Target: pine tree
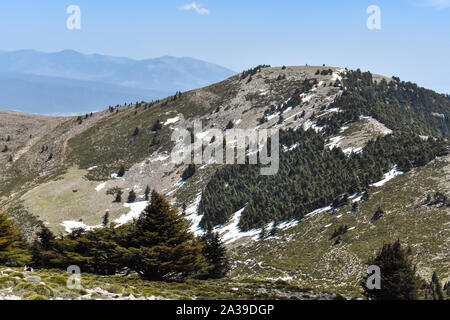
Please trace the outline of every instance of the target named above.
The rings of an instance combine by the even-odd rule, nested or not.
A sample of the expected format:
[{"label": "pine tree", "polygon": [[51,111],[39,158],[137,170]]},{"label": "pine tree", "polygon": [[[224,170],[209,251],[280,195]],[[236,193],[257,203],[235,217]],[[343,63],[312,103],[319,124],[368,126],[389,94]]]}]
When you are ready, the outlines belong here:
[{"label": "pine tree", "polygon": [[196,168],[194,164],[189,164],[185,171],[182,173],[181,178],[185,181],[194,175],[196,171]]},{"label": "pine tree", "polygon": [[278,222],[276,221],[274,221],[272,228],[270,232],[270,236],[272,236],[272,237],[277,235],[278,233]]},{"label": "pine tree", "polygon": [[106,211],[103,217],[102,225],[106,227],[109,223],[109,211]]},{"label": "pine tree", "polygon": [[54,234],[50,231],[50,229],[45,226],[43,226],[39,232],[37,234],[39,241],[43,250],[49,250],[51,249],[53,245],[52,243],[55,239],[55,238]]},{"label": "pine tree", "polygon": [[263,225],[260,232],[259,239],[262,240],[266,238],[267,236],[267,232],[266,227],[267,226]]},{"label": "pine tree", "polygon": [[129,192],[129,193],[127,201],[128,203],[132,203],[136,201],[136,194],[133,189]]},{"label": "pine tree", "polygon": [[51,251],[54,247],[55,236],[53,234],[46,226],[42,226],[40,231],[38,231],[36,235],[37,235],[38,239],[34,241],[31,246],[32,260],[32,266],[36,268],[48,267],[52,267],[50,260],[56,256]]},{"label": "pine tree", "polygon": [[137,126],[134,131],[132,136],[137,136],[139,133],[139,129]]},{"label": "pine tree", "polygon": [[368,191],[366,190],[363,194],[361,200],[366,201],[368,201],[370,197],[370,195]]},{"label": "pine tree", "polygon": [[130,249],[131,258],[128,264],[134,270],[145,279],[154,280],[161,280],[176,277],[183,277],[197,273],[205,267],[205,263],[204,258],[201,253],[202,249],[201,243],[194,238],[193,234],[189,233],[189,227],[186,222],[169,204],[166,199],[154,191],[151,198],[151,203],[143,212],[135,224],[134,231],[133,231],[126,247]]},{"label": "pine tree", "polygon": [[449,281],[444,285],[444,289],[448,298],[450,298],[450,281]]},{"label": "pine tree", "polygon": [[22,236],[18,230],[14,226],[12,220],[8,219],[7,214],[0,213],[0,265],[15,266],[22,266],[26,264],[30,261],[31,256],[26,248],[26,244]]},{"label": "pine tree", "polygon": [[283,115],[280,115],[279,119],[277,123],[278,124],[282,124],[284,122],[284,118]]},{"label": "pine tree", "polygon": [[149,199],[150,191],[151,191],[149,186],[147,184],[144,194],[145,201],[149,201]]},{"label": "pine tree", "polygon": [[127,260],[130,255],[129,251],[125,248],[119,245],[118,240],[127,229],[126,225],[118,228],[111,227],[93,230],[88,232],[79,239],[77,240],[79,244],[77,254],[81,256],[81,260],[76,262],[80,265],[85,264],[83,268],[95,273],[105,275],[113,275],[125,269]]},{"label": "pine tree", "polygon": [[384,216],[384,212],[381,207],[378,207],[377,211],[376,211],[371,220],[371,222],[375,222],[376,221],[382,217]]},{"label": "pine tree", "polygon": [[227,255],[227,251],[220,238],[218,234],[208,231],[203,237],[204,246],[202,252],[206,260],[211,266],[208,271],[208,277],[216,279],[225,277],[230,269],[229,261]]},{"label": "pine tree", "polygon": [[113,202],[120,203],[122,202],[122,191],[119,189],[116,194],[115,201]]},{"label": "pine tree", "polygon": [[433,300],[444,300],[444,297],[441,285],[436,273],[437,272],[433,272],[432,279],[430,285],[431,297],[432,295]]},{"label": "pine tree", "polygon": [[157,131],[161,129],[162,129],[162,122],[161,124],[160,120],[157,120],[154,124],[152,128],[152,131]]},{"label": "pine tree", "polygon": [[121,166],[117,174],[117,178],[118,176],[119,178],[124,176],[125,172],[125,168],[122,166]]},{"label": "pine tree", "polygon": [[365,295],[368,299],[377,300],[418,300],[418,293],[421,283],[420,279],[416,274],[416,269],[412,262],[411,258],[408,254],[408,249],[402,247],[398,239],[394,244],[385,244],[377,256],[369,259],[367,265],[375,265],[379,267],[381,271],[381,289],[369,289],[367,286],[367,281],[370,275],[366,276],[361,283]]}]

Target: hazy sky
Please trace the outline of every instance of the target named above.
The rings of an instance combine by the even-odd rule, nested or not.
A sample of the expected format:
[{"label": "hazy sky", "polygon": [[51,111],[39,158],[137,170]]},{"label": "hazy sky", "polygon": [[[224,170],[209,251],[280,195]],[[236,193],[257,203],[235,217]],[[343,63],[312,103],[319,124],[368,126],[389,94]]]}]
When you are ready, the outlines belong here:
[{"label": "hazy sky", "polygon": [[[1,0],[0,5],[0,50],[9,51],[21,49],[32,49],[49,52],[71,49],[86,53],[97,53],[142,59],[166,55],[194,57],[216,63],[237,71],[263,63],[274,65],[319,65],[323,64],[368,70],[390,76],[395,75],[441,92],[450,93],[450,0],[329,0],[201,0],[194,2],[190,0],[129,0],[125,1],[113,0]],[[81,30],[68,30],[66,26],[67,15],[66,10],[69,5],[78,5],[81,10]],[[368,15],[366,10],[371,4],[381,7],[381,30],[369,30],[366,26]]]}]

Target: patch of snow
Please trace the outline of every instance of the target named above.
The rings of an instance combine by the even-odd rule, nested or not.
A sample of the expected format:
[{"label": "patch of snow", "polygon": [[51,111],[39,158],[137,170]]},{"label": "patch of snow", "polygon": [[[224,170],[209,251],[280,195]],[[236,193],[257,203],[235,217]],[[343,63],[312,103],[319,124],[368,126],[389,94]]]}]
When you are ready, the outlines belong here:
[{"label": "patch of snow", "polygon": [[356,148],[350,147],[345,149],[344,148],[343,152],[348,155],[352,154],[353,153],[359,153],[364,149],[361,147]]},{"label": "patch of snow", "polygon": [[288,221],[282,222],[278,225],[278,229],[285,230],[293,227],[299,224],[299,221],[292,219],[291,221],[287,222]]},{"label": "patch of snow", "polygon": [[302,102],[308,102],[316,95],[312,94],[308,94],[310,95],[307,95],[302,98]]},{"label": "patch of snow", "polygon": [[288,112],[292,110],[292,107],[288,107],[287,109],[282,112],[284,113]]},{"label": "patch of snow", "polygon": [[350,231],[356,229],[356,227],[350,227],[352,228],[348,228],[347,231]]},{"label": "patch of snow", "polygon": [[309,128],[313,128],[316,132],[320,132],[323,128],[322,126],[318,126],[315,124],[309,119],[303,124],[303,126],[304,130],[308,130]]},{"label": "patch of snow", "polygon": [[323,126],[313,125],[312,127],[317,133],[323,130]]},{"label": "patch of snow", "polygon": [[164,126],[178,122],[180,120],[178,116],[177,117],[171,118],[168,119],[164,124]]},{"label": "patch of snow", "polygon": [[324,228],[328,228],[328,227],[332,226],[332,223],[325,225]]},{"label": "patch of snow", "polygon": [[308,130],[313,124],[311,120],[309,119],[303,124],[304,130]]},{"label": "patch of snow", "polygon": [[199,224],[204,216],[202,215],[193,214],[192,216],[186,217],[191,223],[189,230],[192,234],[193,232],[195,236],[201,236],[204,234],[204,230],[199,226]]},{"label": "patch of snow", "polygon": [[120,226],[139,217],[142,212],[148,206],[149,202],[147,201],[139,201],[141,202],[130,203],[126,203],[125,202],[124,207],[131,209],[128,213],[124,214],[113,222],[117,223]]},{"label": "patch of snow", "polygon": [[327,207],[323,207],[315,210],[305,215],[305,217],[312,217],[319,213],[331,210],[333,208],[330,206],[325,206]]},{"label": "patch of snow", "polygon": [[203,215],[198,215],[198,209],[201,199],[201,193],[202,192],[198,193],[196,198],[186,209],[186,213],[185,211],[186,216],[185,218],[189,221],[191,222],[191,226],[189,230],[189,231],[193,233],[197,236],[201,236],[204,232],[204,231],[199,225],[199,224],[203,217]]},{"label": "patch of snow", "polygon": [[253,237],[261,232],[255,229],[245,232],[241,231],[238,226],[242,212],[246,209],[244,207],[233,214],[231,221],[227,224],[223,226],[215,227],[214,231],[218,232],[224,242],[224,243],[228,244],[233,242],[241,238],[246,237]]},{"label": "patch of snow", "polygon": [[340,112],[340,109],[335,107],[335,108],[326,109],[328,110],[326,111],[331,113],[332,112]]},{"label": "patch of snow", "polygon": [[106,182],[104,183],[99,184],[99,185],[95,188],[98,193],[101,189],[102,190],[106,185]]},{"label": "patch of snow", "polygon": [[267,121],[269,121],[274,118],[278,117],[280,114],[280,112],[277,112],[277,113],[270,115],[266,116]]},{"label": "patch of snow", "polygon": [[166,192],[166,196],[169,196],[174,193],[179,189],[177,188],[176,188],[171,191],[167,193]]},{"label": "patch of snow", "polygon": [[340,112],[340,109],[338,108],[331,108],[326,110],[319,115],[323,116],[326,115],[330,113],[335,113]]},{"label": "patch of snow", "polygon": [[237,125],[242,122],[242,119],[239,119],[235,121],[235,125]]},{"label": "patch of snow", "polygon": [[341,142],[344,138],[340,136],[337,136],[330,139],[330,143],[326,145],[330,150],[335,148],[339,147],[339,146]]},{"label": "patch of snow", "polygon": [[402,174],[405,173],[395,168],[390,171],[384,174],[384,179],[381,180],[375,183],[371,184],[371,186],[378,187],[380,187],[397,176]]},{"label": "patch of snow", "polygon": [[187,215],[197,213],[199,204],[200,204],[201,199],[202,195],[201,191],[200,193],[198,193],[196,198],[186,209],[186,213]]},{"label": "patch of snow", "polygon": [[263,96],[267,95],[268,94],[268,90],[266,89],[259,89],[260,95]]},{"label": "patch of snow", "polygon": [[98,166],[94,166],[89,168],[86,170],[91,171],[95,169],[99,167]]},{"label": "patch of snow", "polygon": [[64,221],[60,224],[63,226],[64,226],[66,232],[68,233],[72,232],[73,229],[83,228],[83,229],[88,231],[96,228],[100,228],[101,226],[102,225],[92,226],[88,226],[81,221]]},{"label": "patch of snow", "polygon": [[338,80],[342,81],[342,75],[346,73],[345,69],[340,69],[335,72],[333,72],[332,77],[332,79],[330,80],[334,81]]},{"label": "patch of snow", "polygon": [[284,145],[283,146],[284,153],[285,152],[291,151],[297,148],[298,147],[298,143],[295,143],[295,144],[289,147]]},{"label": "patch of snow", "polygon": [[155,162],[168,160],[167,159],[171,156],[161,156],[163,155],[159,156],[155,159],[151,160],[151,162]]}]

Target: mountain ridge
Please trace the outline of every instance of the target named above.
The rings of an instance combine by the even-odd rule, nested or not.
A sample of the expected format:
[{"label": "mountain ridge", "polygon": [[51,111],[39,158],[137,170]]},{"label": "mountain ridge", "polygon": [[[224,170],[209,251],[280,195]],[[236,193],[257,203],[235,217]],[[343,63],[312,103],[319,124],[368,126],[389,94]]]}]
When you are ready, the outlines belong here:
[{"label": "mountain ridge", "polygon": [[137,101],[149,101],[163,98],[177,91],[185,91],[217,82],[234,74],[235,72],[215,64],[188,57],[178,58],[169,56],[151,59],[138,60],[127,58],[108,56],[97,54],[83,54],[73,50],[65,50],[54,53],[46,53],[33,50],[21,50],[0,53],[0,81],[4,89],[0,98],[3,108],[13,109],[31,113],[61,114],[74,113],[82,114],[120,103],[133,103]]}]

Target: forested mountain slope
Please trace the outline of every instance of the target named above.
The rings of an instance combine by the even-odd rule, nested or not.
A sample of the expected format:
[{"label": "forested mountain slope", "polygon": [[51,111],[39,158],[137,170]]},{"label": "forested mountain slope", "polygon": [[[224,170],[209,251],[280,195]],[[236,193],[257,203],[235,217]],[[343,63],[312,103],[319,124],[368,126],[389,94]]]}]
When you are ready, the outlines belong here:
[{"label": "forested mountain slope", "polygon": [[[449,200],[448,145],[450,118],[450,98],[398,79],[332,67],[280,67],[258,66],[226,80],[204,88],[176,94],[161,100],[111,107],[107,110],[79,117],[49,118],[1,112],[0,129],[1,148],[0,191],[2,209],[17,220],[30,238],[43,222],[55,231],[63,233],[77,227],[93,228],[100,225],[106,210],[112,221],[122,224],[137,218],[146,205],[145,189],[154,189],[166,195],[179,212],[192,222],[191,230],[198,235],[208,228],[219,232],[228,245],[236,248],[232,275],[246,274],[253,277],[274,278],[280,277],[314,287],[343,286],[347,293],[357,291],[351,279],[359,279],[365,259],[384,242],[400,238],[411,246],[424,276],[428,277],[430,270],[438,270],[443,278],[448,278]],[[217,165],[209,163],[195,166],[170,166],[170,153],[174,145],[170,138],[175,128],[191,129],[197,120],[202,120],[203,130],[234,128],[259,129],[277,127],[280,131],[280,170],[275,176],[259,176],[260,165]],[[338,283],[328,280],[339,272],[339,261],[349,258],[348,277]],[[126,202],[135,193],[136,199]],[[272,256],[270,248],[278,253]]]}]

